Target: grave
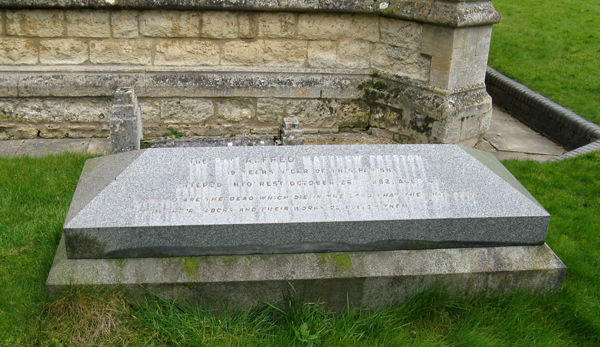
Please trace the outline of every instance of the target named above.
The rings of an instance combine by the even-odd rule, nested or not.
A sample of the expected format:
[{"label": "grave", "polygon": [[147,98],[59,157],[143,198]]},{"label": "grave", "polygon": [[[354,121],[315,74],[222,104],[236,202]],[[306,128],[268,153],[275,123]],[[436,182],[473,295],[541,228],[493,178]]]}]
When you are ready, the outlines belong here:
[{"label": "grave", "polygon": [[179,298],[206,303],[212,307],[230,304],[243,309],[267,301],[276,303],[290,286],[310,300],[321,300],[333,307],[344,307],[348,299],[353,305],[375,307],[398,301],[437,284],[451,292],[468,293],[517,290],[558,291],[567,269],[545,243],[550,215],[491,154],[455,145],[357,145],[353,146],[331,146],[162,148],[141,150],[89,160],[85,165],[64,226],[64,234],[46,285],[50,297],[71,285],[121,285],[135,295],[149,290],[167,298]]}]

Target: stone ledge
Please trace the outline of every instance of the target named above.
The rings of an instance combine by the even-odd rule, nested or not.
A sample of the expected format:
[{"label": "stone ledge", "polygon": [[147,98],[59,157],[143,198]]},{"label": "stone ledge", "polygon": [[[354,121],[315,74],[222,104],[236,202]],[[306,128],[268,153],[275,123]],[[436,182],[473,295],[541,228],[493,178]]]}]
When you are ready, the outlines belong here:
[{"label": "stone ledge", "polygon": [[492,97],[494,103],[507,110],[515,117],[529,126],[571,150],[585,145],[600,138],[600,126],[586,120],[582,117],[525,86],[511,79],[492,68],[488,66],[486,74],[487,91]]},{"label": "stone ledge", "polygon": [[464,27],[494,24],[500,22],[501,16],[494,8],[491,1],[461,0],[431,1],[405,0],[397,0],[377,2],[370,0],[292,0],[285,2],[274,0],[249,0],[243,1],[229,0],[93,0],[0,0],[0,8],[12,8],[16,9],[31,8],[68,8],[81,9],[85,8],[96,9],[161,9],[184,10],[243,10],[250,11],[265,10],[269,11],[316,12],[369,13],[450,27]]},{"label": "stone ledge", "polygon": [[560,290],[567,268],[547,245],[531,246],[395,251],[228,256],[118,259],[67,259],[63,237],[60,243],[46,283],[46,291],[51,299],[72,286],[118,286],[139,298],[148,290],[166,299],[187,300],[218,309],[230,304],[238,309],[246,309],[266,302],[275,303],[282,302],[286,291],[291,290],[290,285],[307,300],[320,301],[335,309],[344,309],[348,302],[353,306],[375,308],[402,301],[417,293],[439,285],[452,294],[502,293],[517,290],[554,293]]}]

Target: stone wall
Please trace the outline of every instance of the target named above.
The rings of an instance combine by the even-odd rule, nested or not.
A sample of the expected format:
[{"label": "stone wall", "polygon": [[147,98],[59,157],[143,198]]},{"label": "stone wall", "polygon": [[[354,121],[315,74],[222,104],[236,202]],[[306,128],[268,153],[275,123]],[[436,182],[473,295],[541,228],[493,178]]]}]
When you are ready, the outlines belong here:
[{"label": "stone wall", "polygon": [[[306,133],[347,131],[371,128],[377,133],[404,142],[454,142],[478,135],[486,128],[491,106],[483,84],[492,23],[500,20],[489,2],[448,1],[449,8],[432,17],[416,18],[427,12],[409,11],[403,6],[420,2],[375,3],[348,1],[332,5],[342,13],[312,12],[292,1],[287,6],[275,5],[268,1],[248,1],[230,8],[217,8],[209,1],[120,1],[109,2],[90,0],[84,5],[77,1],[33,0],[22,2],[0,0],[0,138],[107,136],[113,94],[118,87],[135,87],[142,110],[146,136],[159,136],[172,126],[188,135],[275,134],[283,116],[296,116]],[[436,0],[429,10],[442,4]]]}]

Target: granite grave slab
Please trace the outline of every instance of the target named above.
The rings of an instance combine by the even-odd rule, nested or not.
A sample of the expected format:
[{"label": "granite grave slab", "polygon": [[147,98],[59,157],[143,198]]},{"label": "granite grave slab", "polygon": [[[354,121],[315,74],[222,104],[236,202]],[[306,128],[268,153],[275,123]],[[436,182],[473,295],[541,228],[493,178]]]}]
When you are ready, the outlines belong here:
[{"label": "granite grave slab", "polygon": [[298,146],[284,147],[168,148],[148,149],[87,160],[64,225],[67,258],[109,258],[365,251],[532,245],[541,245],[545,241],[550,215],[491,154],[455,145],[356,145],[352,146]]}]

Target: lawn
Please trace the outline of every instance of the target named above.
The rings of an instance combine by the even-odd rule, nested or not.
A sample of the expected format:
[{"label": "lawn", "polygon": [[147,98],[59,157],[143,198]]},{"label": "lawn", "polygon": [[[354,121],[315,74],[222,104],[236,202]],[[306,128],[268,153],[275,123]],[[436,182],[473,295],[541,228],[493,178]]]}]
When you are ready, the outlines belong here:
[{"label": "lawn", "polygon": [[501,296],[451,298],[439,292],[424,293],[400,305],[376,311],[353,310],[334,315],[316,303],[306,303],[290,298],[283,309],[268,305],[236,314],[216,316],[197,307],[151,298],[142,304],[130,302],[117,292],[82,291],[69,293],[55,302],[47,302],[43,287],[61,234],[62,224],[81,169],[86,158],[81,155],[65,155],[40,158],[0,158],[0,324],[0,345],[17,346],[42,345],[57,346],[122,345],[240,346],[287,345],[360,346],[395,345],[438,346],[589,346],[600,344],[600,243],[600,181],[600,153],[553,163],[520,162],[510,161],[504,163],[553,216],[547,242],[569,268],[562,292],[554,296],[532,296],[524,292]]},{"label": "lawn", "polygon": [[600,125],[600,1],[562,0],[545,1],[493,0],[493,5],[503,16],[502,22],[494,26],[490,52],[489,65],[512,78],[580,115],[590,121]]}]

